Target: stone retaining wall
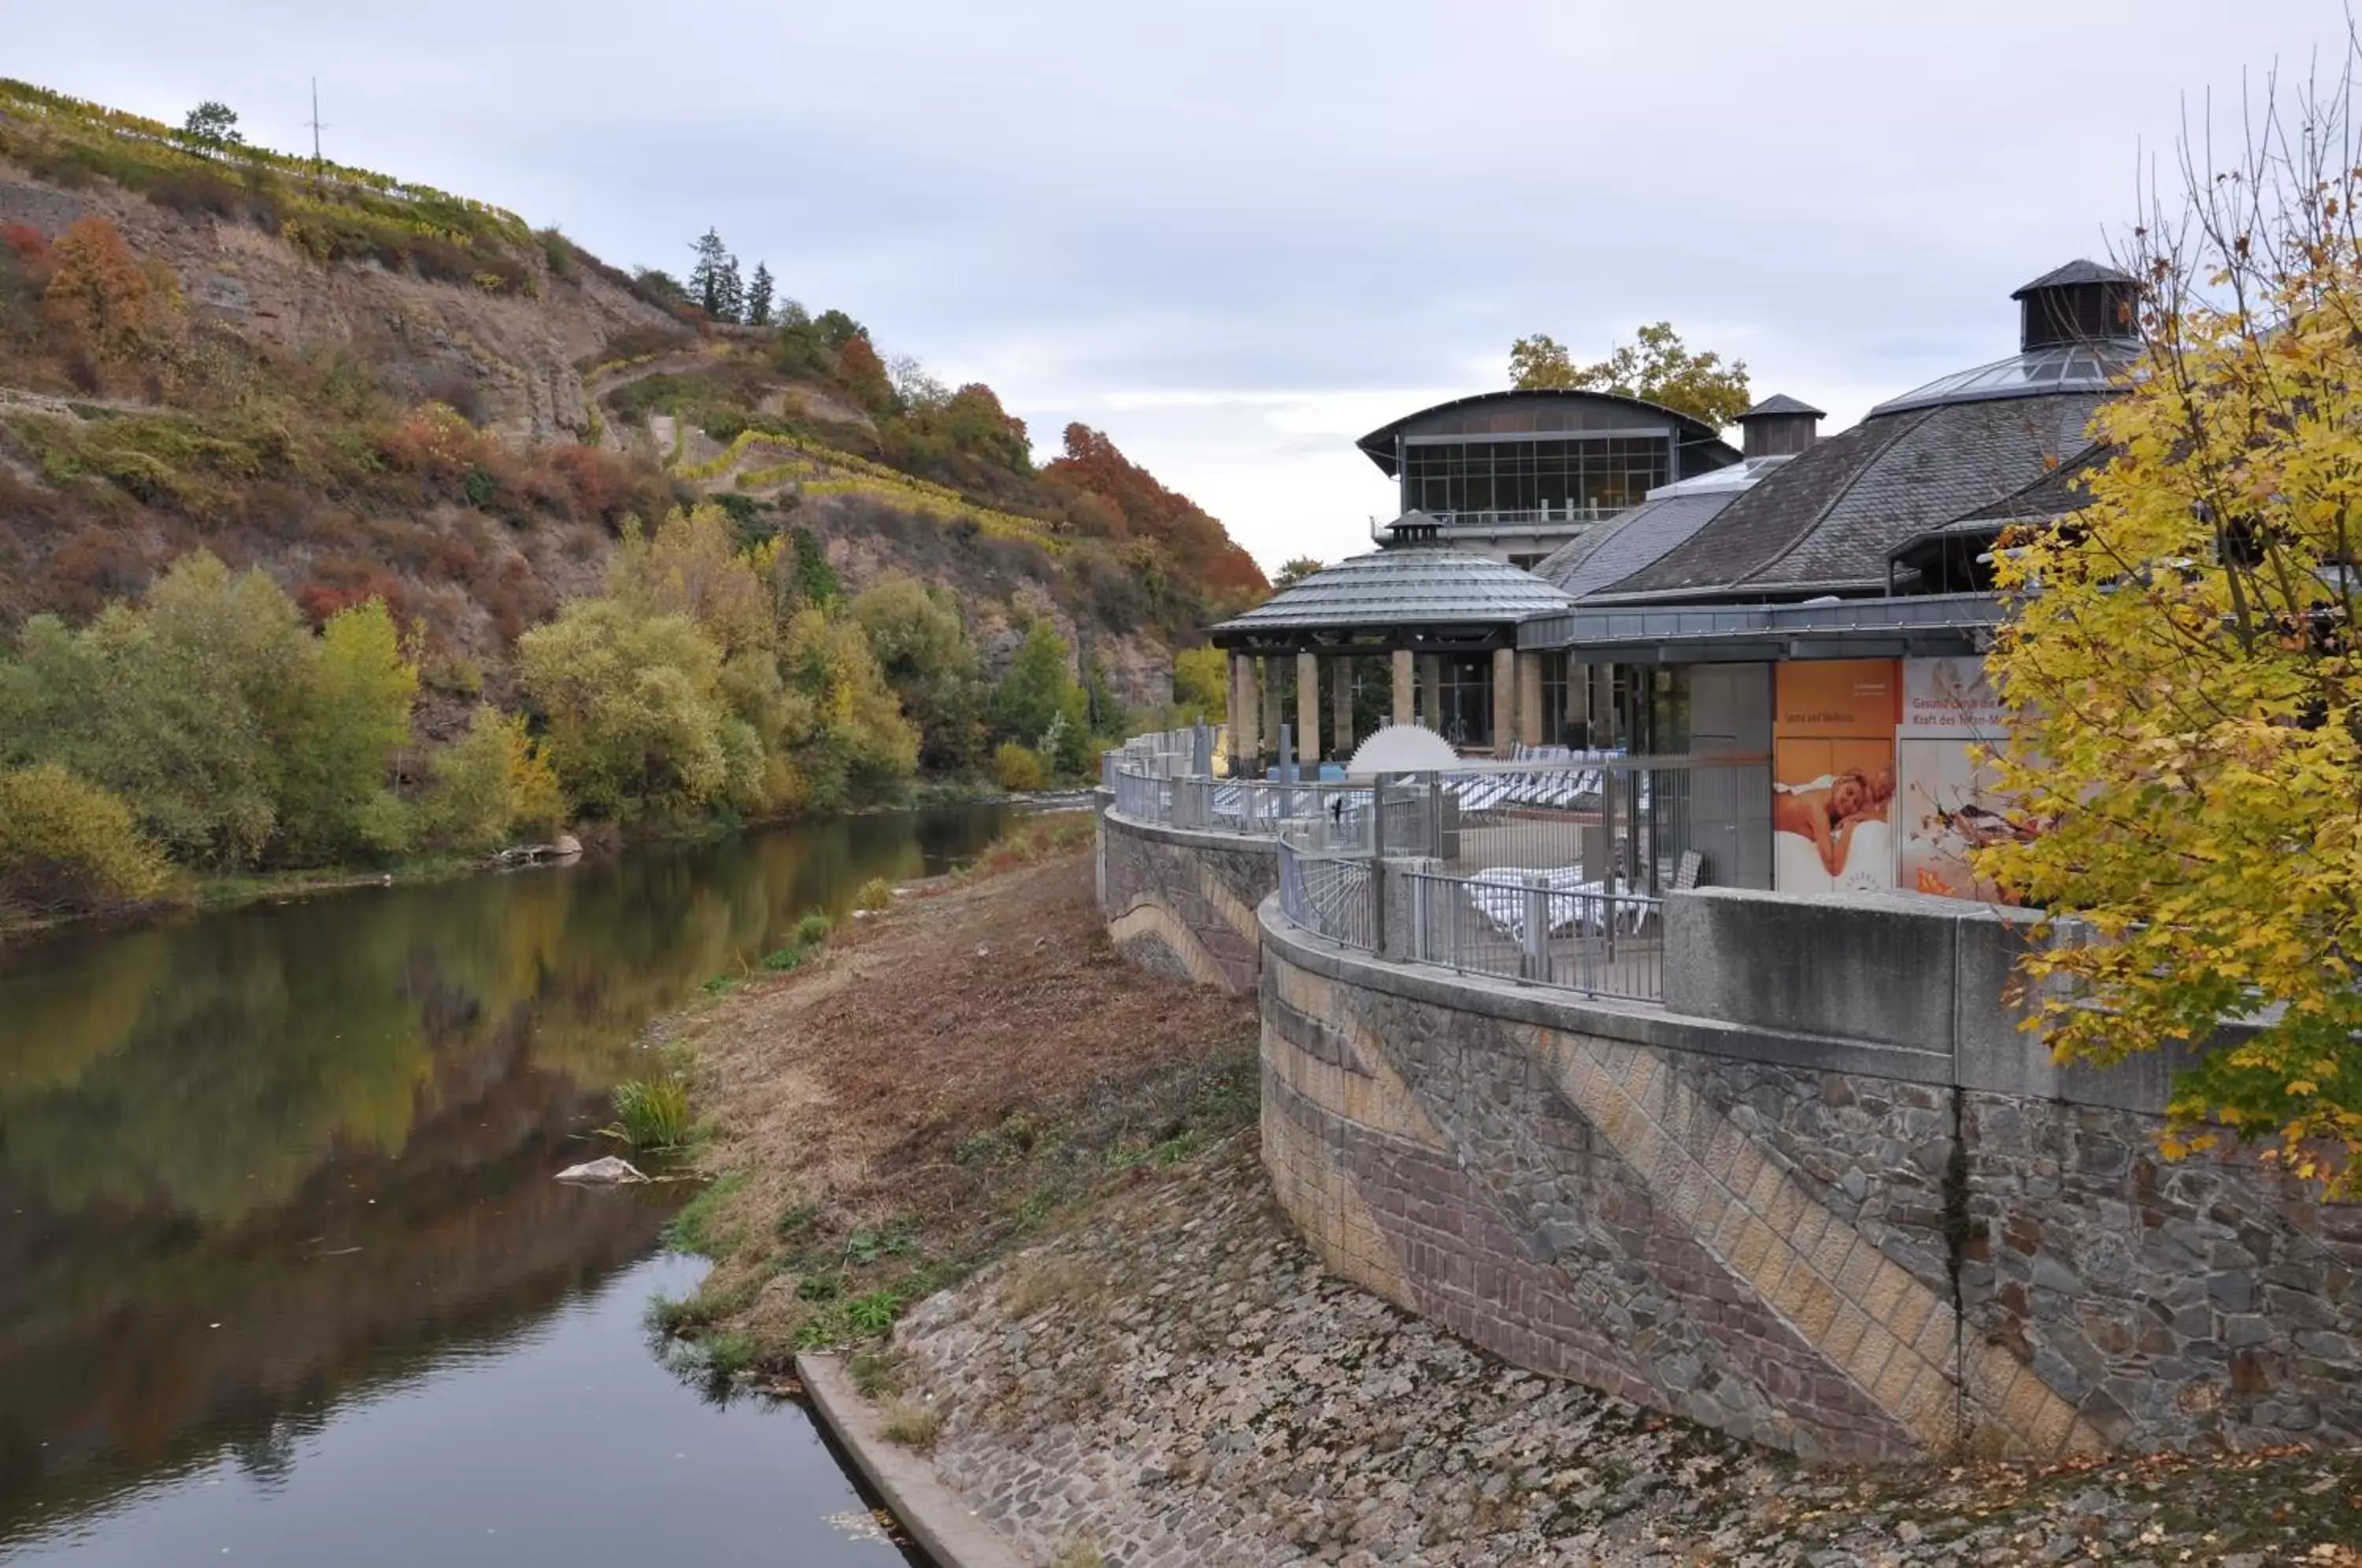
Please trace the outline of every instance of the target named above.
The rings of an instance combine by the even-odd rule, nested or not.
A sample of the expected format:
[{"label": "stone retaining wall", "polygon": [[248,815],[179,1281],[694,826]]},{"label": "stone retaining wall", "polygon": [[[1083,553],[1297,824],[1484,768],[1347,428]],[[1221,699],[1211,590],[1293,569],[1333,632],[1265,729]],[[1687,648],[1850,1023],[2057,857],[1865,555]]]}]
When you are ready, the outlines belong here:
[{"label": "stone retaining wall", "polygon": [[1958,1042],[1975,1047],[1969,1078],[1997,1077],[1995,1033],[1975,1020],[1905,1045],[1587,1003],[1578,998],[1376,960],[1297,932],[1271,902],[1262,909],[1265,1157],[1282,1204],[1332,1269],[1522,1365],[1568,1375],[1749,1438],[1817,1458],[1885,1460],[1948,1453],[2049,1459],[2077,1452],[2362,1437],[2362,1208],[2331,1206],[2251,1161],[2161,1162],[2153,1111],[1963,1086]]},{"label": "stone retaining wall", "polygon": [[1098,874],[1111,935],[1134,962],[1237,991],[1261,989],[1264,1154],[1280,1201],[1330,1269],[1521,1365],[1565,1375],[1810,1457],[1882,1461],[1948,1453],[2043,1459],[2086,1452],[2362,1441],[2362,1206],[2324,1206],[2304,1186],[2242,1155],[2164,1162],[2155,1149],[2175,1056],[2151,1054],[2112,1070],[2056,1066],[2000,999],[2026,922],[2007,911],[1893,896],[1806,900],[1718,889],[1668,900],[1665,1009],[1618,1006],[1346,950],[1295,929],[1276,911],[1276,854],[1266,840],[1131,822],[1102,809]]},{"label": "stone retaining wall", "polygon": [[1133,821],[1110,811],[1104,794],[1099,801],[1098,890],[1111,938],[1130,960],[1146,968],[1242,994],[1253,993],[1258,975],[1260,943],[1255,910],[1277,887],[1276,845],[1270,841],[1216,832],[1180,829]]}]

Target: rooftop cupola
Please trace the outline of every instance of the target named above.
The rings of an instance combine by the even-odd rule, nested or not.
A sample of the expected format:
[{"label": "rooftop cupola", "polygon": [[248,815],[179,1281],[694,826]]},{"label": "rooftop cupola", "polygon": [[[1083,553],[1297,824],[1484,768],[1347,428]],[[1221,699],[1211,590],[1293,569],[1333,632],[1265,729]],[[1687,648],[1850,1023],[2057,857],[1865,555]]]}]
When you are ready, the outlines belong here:
[{"label": "rooftop cupola", "polygon": [[1743,456],[1749,459],[1767,457],[1793,456],[1809,449],[1817,439],[1817,425],[1825,412],[1785,394],[1773,394],[1747,410],[1738,419],[1743,432]]},{"label": "rooftop cupola", "polygon": [[2086,259],[2076,259],[2016,289],[2013,296],[2022,306],[2021,351],[2074,344],[2135,341],[2137,337],[2137,282],[2126,272]]},{"label": "rooftop cupola", "polygon": [[1420,511],[1411,509],[1385,528],[1385,538],[1381,542],[1384,547],[1431,547],[1440,544],[1441,525],[1439,520]]}]

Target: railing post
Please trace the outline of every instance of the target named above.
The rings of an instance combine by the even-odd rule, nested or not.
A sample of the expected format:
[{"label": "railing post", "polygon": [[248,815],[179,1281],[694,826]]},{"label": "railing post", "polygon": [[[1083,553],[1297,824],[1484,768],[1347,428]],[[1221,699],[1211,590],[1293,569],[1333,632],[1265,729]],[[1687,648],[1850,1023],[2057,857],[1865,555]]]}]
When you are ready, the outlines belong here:
[{"label": "railing post", "polygon": [[1526,891],[1523,952],[1521,955],[1520,975],[1523,979],[1547,981],[1550,977],[1549,938],[1549,882],[1540,874],[1529,877]]},{"label": "railing post", "polygon": [[1383,857],[1373,856],[1369,864],[1367,885],[1370,902],[1371,951],[1374,954],[1385,954],[1387,942],[1386,902],[1386,865]]}]

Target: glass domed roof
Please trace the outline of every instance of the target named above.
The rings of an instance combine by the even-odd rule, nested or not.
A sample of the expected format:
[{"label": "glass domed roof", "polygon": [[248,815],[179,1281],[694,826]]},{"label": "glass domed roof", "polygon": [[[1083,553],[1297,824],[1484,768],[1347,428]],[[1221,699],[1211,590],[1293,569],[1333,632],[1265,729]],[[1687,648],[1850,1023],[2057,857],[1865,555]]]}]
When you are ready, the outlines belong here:
[{"label": "glass domed roof", "polygon": [[2081,392],[2102,392],[2119,382],[2139,356],[2138,345],[2125,339],[2100,339],[2039,348],[1942,378],[1871,408],[1870,417],[1947,404]]}]

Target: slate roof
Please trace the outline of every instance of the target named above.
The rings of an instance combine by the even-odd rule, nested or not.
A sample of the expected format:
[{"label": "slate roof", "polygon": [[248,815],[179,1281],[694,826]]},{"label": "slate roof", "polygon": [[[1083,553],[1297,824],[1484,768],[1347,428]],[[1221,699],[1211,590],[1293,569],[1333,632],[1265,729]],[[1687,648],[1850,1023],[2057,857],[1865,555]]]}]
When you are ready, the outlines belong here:
[{"label": "slate roof", "polygon": [[1956,526],[1962,532],[1973,531],[1972,525],[1982,525],[1991,532],[2011,523],[2044,521],[2080,509],[2089,502],[2086,482],[2092,472],[2114,458],[2115,447],[2096,441],[2018,491],[1968,513]]},{"label": "slate roof", "polygon": [[1787,414],[1808,415],[1817,418],[1826,416],[1825,412],[1788,394],[1773,394],[1749,408],[1739,418],[1744,419],[1760,416]]},{"label": "slate roof", "polygon": [[1288,588],[1258,607],[1209,629],[1212,635],[1343,628],[1354,626],[1509,624],[1536,614],[1562,612],[1572,603],[1566,595],[1532,573],[1485,556],[1432,546],[1404,545],[1345,559]]},{"label": "slate roof", "polygon": [[2086,259],[2078,259],[2057,268],[2021,286],[2011,296],[2014,301],[2041,289],[2095,283],[2136,283],[2136,280],[2129,273]]},{"label": "slate roof", "polygon": [[1653,563],[1711,522],[1744,491],[1732,489],[1715,492],[1671,496],[1644,502],[1588,529],[1533,567],[1533,572],[1575,599],[1611,585]]},{"label": "slate roof", "polygon": [[2103,399],[2096,391],[1946,404],[1898,413],[1878,414],[1797,456],[1652,563],[1594,591],[1601,599],[1712,592],[1783,597],[1884,584],[1888,553],[1897,545],[2014,494],[2050,470],[2056,454],[2082,451],[2085,427]]}]

